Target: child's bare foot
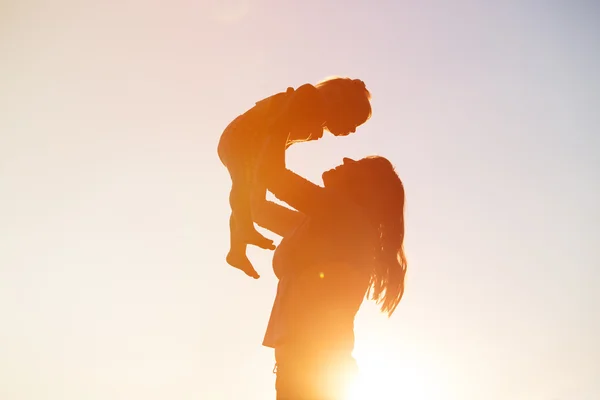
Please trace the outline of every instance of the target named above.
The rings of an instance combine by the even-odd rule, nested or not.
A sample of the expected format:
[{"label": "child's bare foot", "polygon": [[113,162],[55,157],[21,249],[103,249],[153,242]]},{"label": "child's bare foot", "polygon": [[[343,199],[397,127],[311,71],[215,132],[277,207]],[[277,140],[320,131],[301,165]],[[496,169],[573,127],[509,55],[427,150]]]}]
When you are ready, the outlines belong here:
[{"label": "child's bare foot", "polygon": [[257,279],[260,277],[256,270],[254,268],[250,261],[245,254],[240,254],[232,252],[229,252],[226,258],[227,263],[232,266],[242,271],[252,278]]},{"label": "child's bare foot", "polygon": [[273,241],[265,237],[255,230],[251,231],[247,231],[242,233],[245,243],[257,246],[264,249],[270,250],[274,250],[276,246],[274,245]]}]

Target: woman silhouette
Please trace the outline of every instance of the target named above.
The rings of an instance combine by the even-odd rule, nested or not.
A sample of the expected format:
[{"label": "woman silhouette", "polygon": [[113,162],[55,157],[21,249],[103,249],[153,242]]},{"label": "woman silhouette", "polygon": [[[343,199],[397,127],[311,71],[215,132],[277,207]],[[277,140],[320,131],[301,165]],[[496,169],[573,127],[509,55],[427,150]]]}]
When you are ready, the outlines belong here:
[{"label": "woman silhouette", "polygon": [[392,315],[402,297],[407,265],[403,250],[404,232],[404,187],[393,166],[386,158],[375,156],[356,161],[346,158],[341,165],[322,174],[324,187],[313,184],[285,167],[285,138],[272,138],[265,148],[258,167],[258,179],[279,199],[293,207],[296,211],[264,200],[264,196],[258,195],[254,207],[254,218],[259,225],[283,237],[273,257],[273,269],[279,280],[276,296],[263,344],[275,349],[277,400],[343,400],[344,390],[356,371],[356,364],[351,354],[354,346],[354,318],[366,294],[380,305],[382,311]]}]

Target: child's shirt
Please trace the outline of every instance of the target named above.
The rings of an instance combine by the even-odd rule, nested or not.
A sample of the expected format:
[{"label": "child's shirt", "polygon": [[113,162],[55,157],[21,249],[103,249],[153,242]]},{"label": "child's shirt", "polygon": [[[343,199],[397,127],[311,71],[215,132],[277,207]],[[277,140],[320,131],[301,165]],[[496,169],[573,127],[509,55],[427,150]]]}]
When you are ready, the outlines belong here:
[{"label": "child's shirt", "polygon": [[315,86],[308,84],[300,86],[296,91],[290,87],[285,92],[281,92],[257,102],[254,107],[237,117],[225,130],[222,139],[229,142],[227,147],[238,149],[235,153],[242,152],[255,157],[262,148],[264,141],[269,135],[278,131],[284,132],[300,120],[309,116],[311,112],[320,107],[320,97]]}]

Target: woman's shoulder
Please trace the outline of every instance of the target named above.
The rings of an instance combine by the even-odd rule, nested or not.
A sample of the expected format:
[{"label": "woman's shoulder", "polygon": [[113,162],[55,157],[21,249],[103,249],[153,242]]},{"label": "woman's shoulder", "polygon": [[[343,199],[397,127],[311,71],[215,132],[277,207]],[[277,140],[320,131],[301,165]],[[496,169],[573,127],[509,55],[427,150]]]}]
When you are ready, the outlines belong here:
[{"label": "woman's shoulder", "polygon": [[[350,255],[358,261],[363,259],[363,256],[371,252],[371,248],[376,245],[379,237],[379,228],[372,220],[370,214],[367,209],[347,197],[331,191],[330,203],[319,218],[313,218],[319,220],[318,225],[324,230],[325,234],[331,236],[329,240],[332,246],[343,246],[342,254]],[[346,256],[341,257],[346,259]]]},{"label": "woman's shoulder", "polygon": [[372,223],[367,209],[348,196],[333,189],[325,187],[325,191],[328,201],[327,208],[328,208],[327,212],[336,218],[356,224],[367,225],[372,225]]}]

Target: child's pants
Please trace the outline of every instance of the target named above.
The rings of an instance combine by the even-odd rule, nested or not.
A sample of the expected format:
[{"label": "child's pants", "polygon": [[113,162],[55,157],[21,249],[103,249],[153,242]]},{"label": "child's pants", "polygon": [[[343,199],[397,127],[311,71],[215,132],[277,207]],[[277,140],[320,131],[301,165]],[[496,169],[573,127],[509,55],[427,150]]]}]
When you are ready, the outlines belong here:
[{"label": "child's pants", "polygon": [[221,137],[218,147],[218,154],[221,161],[228,169],[232,182],[229,200],[232,212],[230,222],[231,250],[245,252],[245,244],[240,236],[235,233],[240,229],[246,231],[255,230],[251,210],[251,199],[253,188],[257,149],[260,144],[255,141],[256,137],[250,132],[240,132],[238,124],[240,116],[228,125]]}]

